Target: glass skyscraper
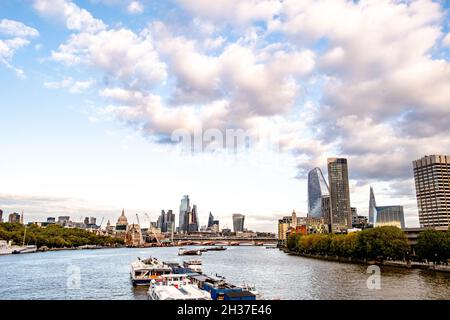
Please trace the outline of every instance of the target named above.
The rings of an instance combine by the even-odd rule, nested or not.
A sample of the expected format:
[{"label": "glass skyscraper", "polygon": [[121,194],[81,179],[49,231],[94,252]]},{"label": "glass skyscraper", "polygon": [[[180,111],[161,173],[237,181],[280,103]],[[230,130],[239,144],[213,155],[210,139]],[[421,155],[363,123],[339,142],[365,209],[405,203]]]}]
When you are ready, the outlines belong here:
[{"label": "glass skyscraper", "polygon": [[348,171],[347,159],[343,158],[327,158],[328,168],[328,173],[330,196],[330,218],[332,232],[337,233],[342,232],[348,229],[352,228],[352,218],[350,202],[350,197]]},{"label": "glass skyscraper", "polygon": [[328,197],[330,193],[329,194],[329,189],[324,177],[320,168],[315,168],[308,173],[308,216],[315,218],[328,218],[324,216],[324,211],[322,207],[323,197]]},{"label": "glass skyscraper", "polygon": [[376,208],[376,203],[374,194],[372,186],[370,188],[369,211],[369,219],[368,224],[374,226],[376,221],[375,218],[377,209]]},{"label": "glass skyscraper", "polygon": [[232,218],[233,220],[233,224],[234,232],[243,232],[244,230],[244,224],[245,216],[241,214],[233,214]]},{"label": "glass skyscraper", "polygon": [[179,215],[179,231],[182,232],[187,231],[187,227],[185,223],[186,221],[186,214],[190,212],[191,210],[190,204],[190,200],[188,195],[184,195],[181,201]]},{"label": "glass skyscraper", "polygon": [[388,226],[395,226],[399,228],[405,228],[404,212],[403,207],[398,205],[390,206],[378,206],[377,207],[373,189],[374,188],[370,187],[369,212],[369,222],[373,227]]}]

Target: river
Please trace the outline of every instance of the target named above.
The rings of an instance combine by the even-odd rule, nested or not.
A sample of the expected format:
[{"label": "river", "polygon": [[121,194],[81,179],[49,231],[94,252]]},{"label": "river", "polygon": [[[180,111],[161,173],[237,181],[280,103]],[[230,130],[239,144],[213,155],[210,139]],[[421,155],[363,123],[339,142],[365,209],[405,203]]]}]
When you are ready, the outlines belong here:
[{"label": "river", "polygon": [[[366,282],[369,277],[366,266],[334,262],[287,255],[277,249],[267,249],[263,247],[230,247],[225,251],[212,251],[204,253],[201,258],[203,262],[203,272],[207,274],[218,274],[226,277],[229,282],[236,284],[247,283],[254,286],[266,299],[450,299],[450,274],[430,271],[383,267],[381,273],[379,289],[369,289]],[[193,257],[181,257],[177,255],[178,247],[156,248],[134,249],[130,248],[58,251],[16,255],[0,256],[0,299],[146,299],[146,288],[142,287],[135,288],[131,285],[129,271],[130,263],[138,257],[144,258],[154,256],[165,261],[181,262]]]}]

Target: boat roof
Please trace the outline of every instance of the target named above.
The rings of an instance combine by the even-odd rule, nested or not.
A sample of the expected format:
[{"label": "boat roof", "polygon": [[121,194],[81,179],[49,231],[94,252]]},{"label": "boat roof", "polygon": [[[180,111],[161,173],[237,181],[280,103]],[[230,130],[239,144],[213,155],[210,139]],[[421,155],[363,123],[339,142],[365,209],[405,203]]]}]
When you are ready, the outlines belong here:
[{"label": "boat roof", "polygon": [[153,289],[160,296],[163,301],[168,298],[176,300],[181,300],[204,299],[208,299],[208,294],[199,289],[194,285],[186,285],[179,288],[172,286],[158,286]]},{"label": "boat roof", "polygon": [[248,291],[229,291],[231,292],[226,292],[225,295],[231,298],[249,297],[256,297],[255,294],[252,293]]},{"label": "boat roof", "polygon": [[189,275],[190,277],[191,278],[196,280],[200,282],[204,282],[210,278],[204,275],[196,274],[194,275]]}]

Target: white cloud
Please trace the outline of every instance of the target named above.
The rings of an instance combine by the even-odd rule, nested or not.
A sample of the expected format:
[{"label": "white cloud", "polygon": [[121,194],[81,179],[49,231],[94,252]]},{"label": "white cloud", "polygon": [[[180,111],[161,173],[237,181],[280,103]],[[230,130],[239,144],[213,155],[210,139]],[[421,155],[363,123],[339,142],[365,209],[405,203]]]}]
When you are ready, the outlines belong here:
[{"label": "white cloud", "polygon": [[37,30],[26,25],[21,22],[7,19],[2,19],[0,22],[0,63],[7,67],[15,72],[18,77],[23,78],[26,76],[24,70],[13,65],[12,60],[14,55],[18,49],[28,46],[30,42],[29,38],[33,38],[38,36],[39,32]]},{"label": "white cloud", "polygon": [[26,25],[21,22],[7,19],[3,19],[1,20],[0,21],[0,34],[3,34],[9,36],[23,38],[31,37],[35,37],[39,35],[39,31],[35,29]]},{"label": "white cloud", "polygon": [[143,4],[138,1],[131,1],[127,7],[127,11],[131,14],[139,14],[143,12],[144,11],[144,7]]},{"label": "white cloud", "polygon": [[115,82],[126,83],[130,87],[138,87],[144,89],[149,89],[151,85],[162,83],[166,77],[166,69],[165,64],[159,61],[159,57],[153,46],[151,39],[137,35],[133,32],[127,29],[111,30],[103,30],[95,34],[89,33],[84,33],[74,34],[52,54],[52,58],[57,61],[65,63],[69,65],[83,65],[101,71],[108,77],[108,81]]},{"label": "white cloud", "polygon": [[[374,179],[397,181],[410,176],[410,161],[426,153],[444,152],[450,147],[448,139],[450,110],[450,63],[446,60],[433,58],[429,53],[442,38],[443,8],[431,0],[400,1],[382,0],[287,0],[207,1],[177,0],[193,16],[190,28],[170,28],[168,23],[156,22],[138,34],[128,29],[104,29],[94,34],[85,32],[74,34],[52,54],[54,59],[70,65],[85,65],[104,75],[106,80],[100,94],[111,104],[100,111],[105,115],[114,115],[145,135],[167,135],[177,128],[192,128],[197,125],[222,129],[229,127],[252,128],[267,122],[284,130],[280,143],[283,150],[289,151],[297,158],[299,169],[306,170],[318,165],[323,166],[327,155],[342,155],[351,158],[353,176],[362,181]],[[163,94],[155,90],[155,84],[164,87]],[[389,170],[382,162],[390,158]],[[443,41],[444,46],[450,41],[447,34]]]},{"label": "white cloud", "polygon": [[277,13],[281,6],[281,2],[277,0],[216,0],[212,1],[206,0],[177,0],[178,3],[192,13],[197,16],[221,22],[228,21],[240,24],[247,23],[253,21],[268,21]]},{"label": "white cloud", "polygon": [[52,81],[44,82],[44,86],[48,88],[55,89],[67,89],[71,93],[79,93],[83,92],[87,90],[95,84],[97,82],[93,79],[90,79],[82,81],[77,81],[70,77],[66,77],[60,81]]},{"label": "white cloud", "polygon": [[94,33],[105,29],[106,25],[100,20],[95,18],[86,10],[81,8],[71,1],[67,0],[34,0],[34,8],[42,15],[57,19],[63,21],[69,30],[88,32]]}]

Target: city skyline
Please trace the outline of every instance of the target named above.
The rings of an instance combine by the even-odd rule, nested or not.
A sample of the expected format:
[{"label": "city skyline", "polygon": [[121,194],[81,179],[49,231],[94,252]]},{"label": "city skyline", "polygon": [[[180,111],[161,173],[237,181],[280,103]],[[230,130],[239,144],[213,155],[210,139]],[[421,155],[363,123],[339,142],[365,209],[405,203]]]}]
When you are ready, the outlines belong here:
[{"label": "city skyline", "polygon": [[[419,226],[412,161],[430,154],[448,154],[450,143],[447,120],[450,116],[450,62],[449,3],[428,0],[414,1],[288,0],[146,1],[76,0],[13,0],[0,2],[0,84],[3,94],[0,101],[0,209],[6,214],[25,211],[25,221],[44,219],[48,216],[69,215],[80,221],[87,215],[113,220],[122,207],[133,213],[148,213],[154,221],[163,209],[178,213],[180,196],[188,193],[198,206],[199,224],[205,226],[210,210],[223,226],[232,227],[231,213],[242,212],[249,230],[274,231],[274,221],[294,210],[301,216],[308,213],[307,172],[317,167],[326,172],[326,158],[337,156],[348,159],[351,206],[357,207],[360,214],[368,213],[368,191],[371,184],[377,192],[377,202],[403,205],[406,226]],[[228,129],[252,130],[277,137],[275,149],[259,149],[252,145],[249,150],[230,154],[227,150],[205,148],[214,145],[211,138],[192,154],[185,154],[171,138],[178,129],[193,135],[199,128],[223,133]],[[329,12],[340,12],[329,19]]]}]

